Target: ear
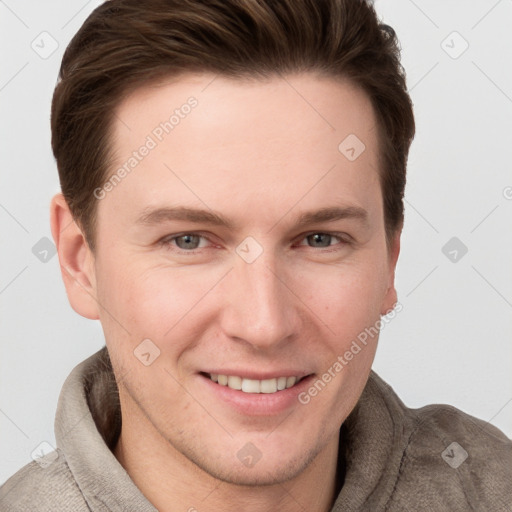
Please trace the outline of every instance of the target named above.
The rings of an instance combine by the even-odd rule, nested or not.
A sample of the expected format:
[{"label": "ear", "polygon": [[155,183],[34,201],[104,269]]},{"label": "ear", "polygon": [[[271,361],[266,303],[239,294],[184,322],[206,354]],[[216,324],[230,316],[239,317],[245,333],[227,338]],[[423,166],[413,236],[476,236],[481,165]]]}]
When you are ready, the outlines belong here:
[{"label": "ear", "polygon": [[397,301],[397,293],[395,287],[395,270],[400,251],[400,242],[402,227],[401,225],[395,232],[388,251],[388,267],[387,271],[388,275],[388,286],[385,295],[380,314],[385,315],[394,308]]},{"label": "ear", "polygon": [[53,197],[50,208],[51,231],[57,249],[63,281],[71,307],[83,317],[91,319],[99,319],[99,309],[96,297],[96,285],[94,269],[94,257],[80,228],[74,220],[64,196],[60,193]]}]

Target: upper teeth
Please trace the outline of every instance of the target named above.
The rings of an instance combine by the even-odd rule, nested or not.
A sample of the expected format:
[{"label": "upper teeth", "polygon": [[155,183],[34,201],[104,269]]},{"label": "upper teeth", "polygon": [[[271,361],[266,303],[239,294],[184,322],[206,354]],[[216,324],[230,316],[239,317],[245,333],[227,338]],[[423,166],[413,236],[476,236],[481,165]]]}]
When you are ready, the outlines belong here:
[{"label": "upper teeth", "polygon": [[272,393],[292,387],[300,379],[294,376],[288,377],[281,377],[262,380],[248,379],[237,376],[230,376],[218,374],[210,374],[211,380],[221,385],[229,387],[235,390],[240,390],[246,393]]}]

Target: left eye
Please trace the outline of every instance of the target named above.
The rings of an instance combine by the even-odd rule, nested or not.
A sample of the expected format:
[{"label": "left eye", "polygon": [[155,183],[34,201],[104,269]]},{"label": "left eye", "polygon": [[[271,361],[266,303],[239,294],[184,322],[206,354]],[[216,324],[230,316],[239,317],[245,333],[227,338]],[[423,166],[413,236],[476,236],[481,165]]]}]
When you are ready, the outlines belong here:
[{"label": "left eye", "polygon": [[334,239],[336,239],[340,242],[345,242],[341,237],[327,233],[319,232],[317,233],[309,234],[302,239],[306,241],[315,244],[320,244],[318,245],[313,245],[314,248],[320,248],[329,247],[333,244],[329,243]]}]

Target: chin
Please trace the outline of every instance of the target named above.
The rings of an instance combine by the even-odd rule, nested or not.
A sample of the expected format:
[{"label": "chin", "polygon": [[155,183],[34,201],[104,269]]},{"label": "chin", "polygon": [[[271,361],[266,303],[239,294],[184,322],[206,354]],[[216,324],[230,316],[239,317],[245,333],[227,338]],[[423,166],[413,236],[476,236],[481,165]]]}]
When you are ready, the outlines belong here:
[{"label": "chin", "polygon": [[203,468],[213,477],[228,484],[247,487],[254,487],[271,486],[284,483],[298,476],[305,468],[301,466],[292,466],[280,463],[272,465],[262,465],[258,468],[254,467],[250,468],[217,468],[213,471],[208,471],[207,468]]},{"label": "chin", "polygon": [[195,457],[196,454],[183,454],[202,470],[214,478],[233,485],[252,487],[269,486],[285,483],[301,474],[312,462],[314,458],[318,455],[318,451],[312,449],[307,452],[301,451],[294,456],[286,455],[280,455],[276,452],[270,452],[265,461],[265,453],[257,453],[252,444],[248,443],[242,449],[237,452],[234,458],[223,456],[205,458],[204,454],[199,457]]}]

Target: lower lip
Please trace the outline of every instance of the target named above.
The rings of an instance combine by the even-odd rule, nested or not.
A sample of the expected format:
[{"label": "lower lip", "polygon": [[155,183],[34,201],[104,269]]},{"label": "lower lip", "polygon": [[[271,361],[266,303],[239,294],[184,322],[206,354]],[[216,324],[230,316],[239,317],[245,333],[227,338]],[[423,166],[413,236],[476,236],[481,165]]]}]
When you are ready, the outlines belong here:
[{"label": "lower lip", "polygon": [[233,389],[226,386],[220,385],[204,375],[200,374],[200,379],[204,384],[209,392],[214,394],[214,396],[229,404],[233,408],[244,415],[261,416],[275,415],[280,413],[299,403],[298,399],[298,395],[307,389],[314,375],[310,375],[304,378],[297,384],[290,388],[272,393],[246,393],[242,391]]}]

